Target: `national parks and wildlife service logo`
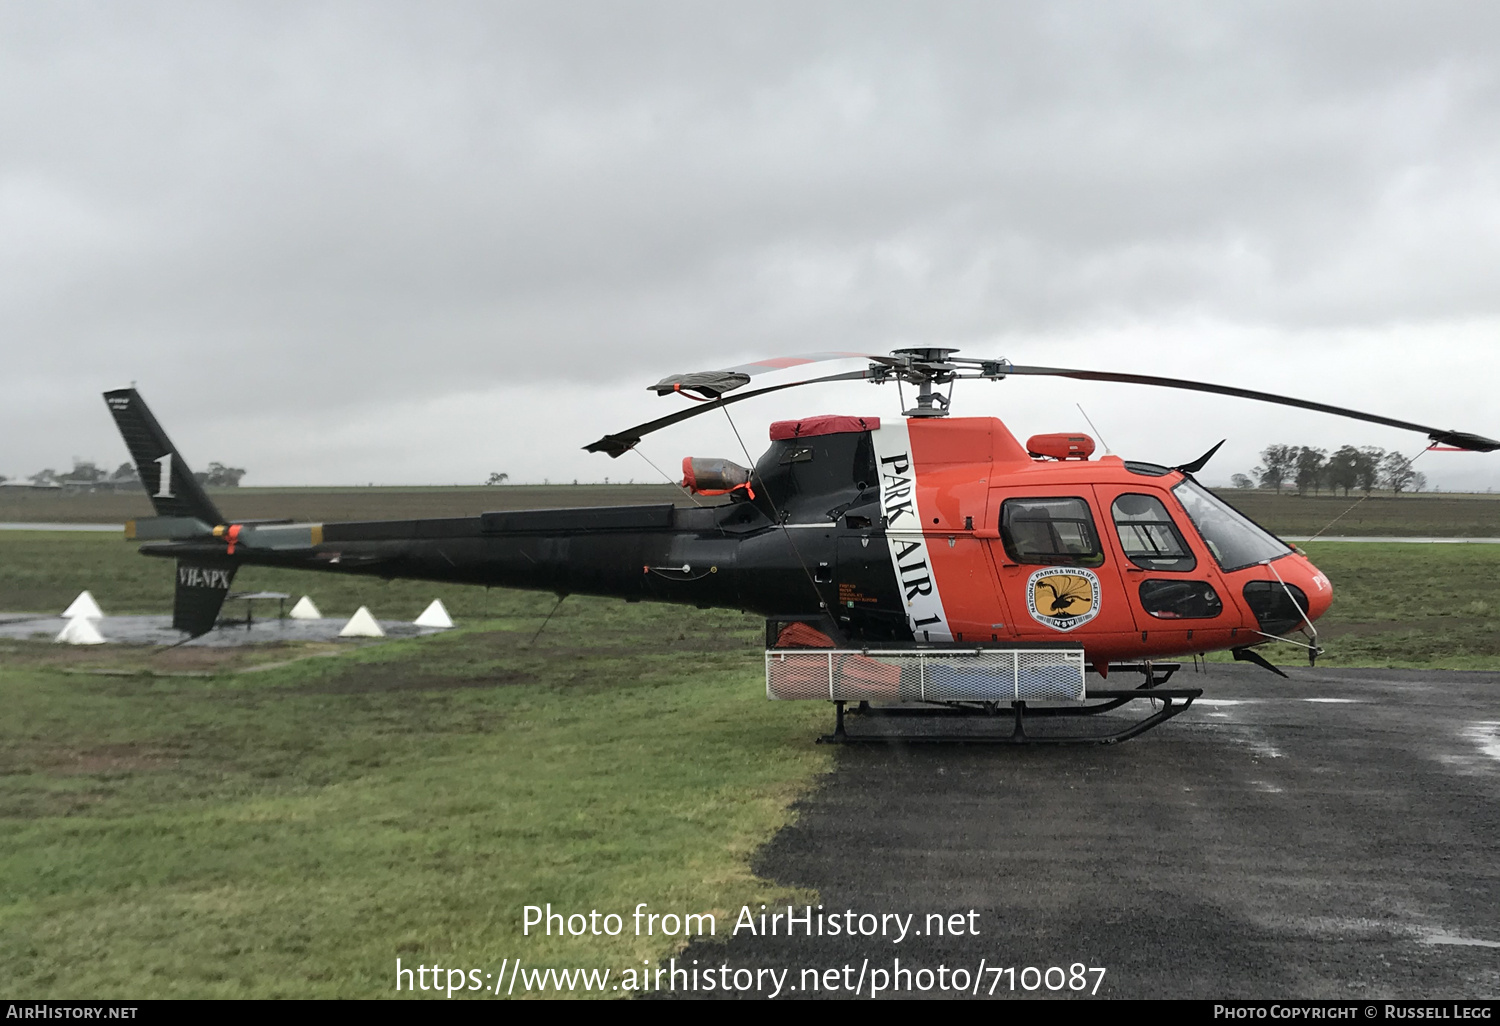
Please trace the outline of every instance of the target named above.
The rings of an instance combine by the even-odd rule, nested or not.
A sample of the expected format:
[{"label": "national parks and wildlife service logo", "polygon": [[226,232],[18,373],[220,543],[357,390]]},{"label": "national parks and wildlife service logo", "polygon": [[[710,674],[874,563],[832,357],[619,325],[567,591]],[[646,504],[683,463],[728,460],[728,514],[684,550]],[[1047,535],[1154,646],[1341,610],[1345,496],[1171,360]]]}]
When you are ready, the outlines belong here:
[{"label": "national parks and wildlife service logo", "polygon": [[1040,623],[1061,631],[1070,631],[1093,619],[1099,610],[1100,594],[1098,578],[1092,571],[1081,568],[1065,568],[1049,567],[1032,572],[1027,582],[1027,601],[1029,614]]}]

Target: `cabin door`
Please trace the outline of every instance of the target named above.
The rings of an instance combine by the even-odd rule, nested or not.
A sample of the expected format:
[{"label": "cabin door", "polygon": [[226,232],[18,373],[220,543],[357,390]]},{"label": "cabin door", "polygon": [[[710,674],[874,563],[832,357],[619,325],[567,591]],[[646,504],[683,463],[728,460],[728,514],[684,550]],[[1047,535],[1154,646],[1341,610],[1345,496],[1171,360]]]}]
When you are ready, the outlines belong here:
[{"label": "cabin door", "polygon": [[998,530],[999,538],[987,542],[999,588],[1010,611],[1015,639],[1024,641],[1084,643],[1092,658],[1118,658],[1139,649],[1136,619],[1131,603],[1127,601],[1116,550],[1106,546],[1100,529],[1106,521],[1097,508],[1093,489],[1087,485],[991,490],[986,534]]},{"label": "cabin door", "polygon": [[1146,651],[1162,655],[1182,655],[1214,646],[1220,634],[1237,625],[1239,614],[1214,561],[1173,498],[1156,487],[1133,485],[1095,485],[1097,506],[1102,515],[1106,546],[1122,569],[1126,600],[1131,604]]}]

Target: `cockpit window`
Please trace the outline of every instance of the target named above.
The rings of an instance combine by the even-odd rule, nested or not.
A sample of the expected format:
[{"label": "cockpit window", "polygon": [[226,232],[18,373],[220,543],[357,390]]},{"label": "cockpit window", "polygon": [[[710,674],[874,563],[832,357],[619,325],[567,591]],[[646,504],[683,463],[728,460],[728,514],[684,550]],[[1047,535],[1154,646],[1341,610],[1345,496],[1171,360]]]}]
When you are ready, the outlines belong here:
[{"label": "cockpit window", "polygon": [[1016,563],[1051,565],[1100,566],[1103,562],[1103,552],[1087,502],[1080,498],[1007,499],[1002,506],[1001,531],[1005,551]]},{"label": "cockpit window", "polygon": [[1151,570],[1174,571],[1193,571],[1196,566],[1196,560],[1161,501],[1154,497],[1142,494],[1124,494],[1114,500],[1111,509],[1117,533],[1126,556],[1137,566]]},{"label": "cockpit window", "polygon": [[1232,571],[1289,554],[1291,549],[1208,491],[1190,480],[1185,480],[1172,489],[1212,554],[1224,570]]}]

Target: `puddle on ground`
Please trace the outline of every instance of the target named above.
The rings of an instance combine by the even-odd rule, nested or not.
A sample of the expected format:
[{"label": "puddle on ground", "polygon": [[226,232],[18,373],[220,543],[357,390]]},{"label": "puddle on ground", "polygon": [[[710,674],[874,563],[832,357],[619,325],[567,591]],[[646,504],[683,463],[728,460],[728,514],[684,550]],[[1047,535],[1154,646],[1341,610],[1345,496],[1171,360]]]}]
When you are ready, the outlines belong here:
[{"label": "puddle on ground", "polygon": [[1466,737],[1476,745],[1482,753],[1500,762],[1500,722],[1486,721],[1480,721],[1469,725],[1465,730]]},{"label": "puddle on ground", "polygon": [[1466,946],[1490,948],[1500,948],[1500,942],[1466,937],[1449,933],[1433,931],[1426,933],[1419,938],[1421,943],[1432,945],[1445,945]]},{"label": "puddle on ground", "polygon": [[[269,618],[255,621],[248,629],[244,623],[221,626],[205,635],[184,643],[185,647],[233,647],[252,644],[271,643],[336,641],[347,620],[339,617],[312,620]],[[171,627],[171,616],[109,616],[92,622],[106,642],[139,645],[174,645],[183,642],[183,633]],[[0,619],[0,638],[23,640],[54,640],[67,624],[65,618],[8,615]],[[439,628],[420,627],[408,622],[378,621],[389,638],[415,637],[440,632]]]}]

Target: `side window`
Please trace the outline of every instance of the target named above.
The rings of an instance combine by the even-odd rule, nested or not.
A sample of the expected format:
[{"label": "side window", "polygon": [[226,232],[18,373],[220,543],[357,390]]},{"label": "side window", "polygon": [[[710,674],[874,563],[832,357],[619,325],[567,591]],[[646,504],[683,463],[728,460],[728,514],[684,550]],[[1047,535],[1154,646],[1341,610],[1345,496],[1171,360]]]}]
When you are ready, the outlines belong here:
[{"label": "side window", "polygon": [[1155,617],[1164,619],[1211,618],[1220,615],[1223,609],[1222,601],[1208,582],[1177,579],[1158,579],[1142,581],[1139,591],[1142,604],[1146,612]]},{"label": "side window", "polygon": [[1001,511],[1001,535],[1006,554],[1017,563],[1095,567],[1103,564],[1103,552],[1087,501],[1080,498],[1064,498],[1006,499]]},{"label": "side window", "polygon": [[1149,570],[1168,571],[1193,571],[1196,566],[1196,560],[1162,502],[1156,498],[1145,494],[1124,494],[1114,500],[1111,510],[1116,530],[1125,554],[1135,565]]}]

